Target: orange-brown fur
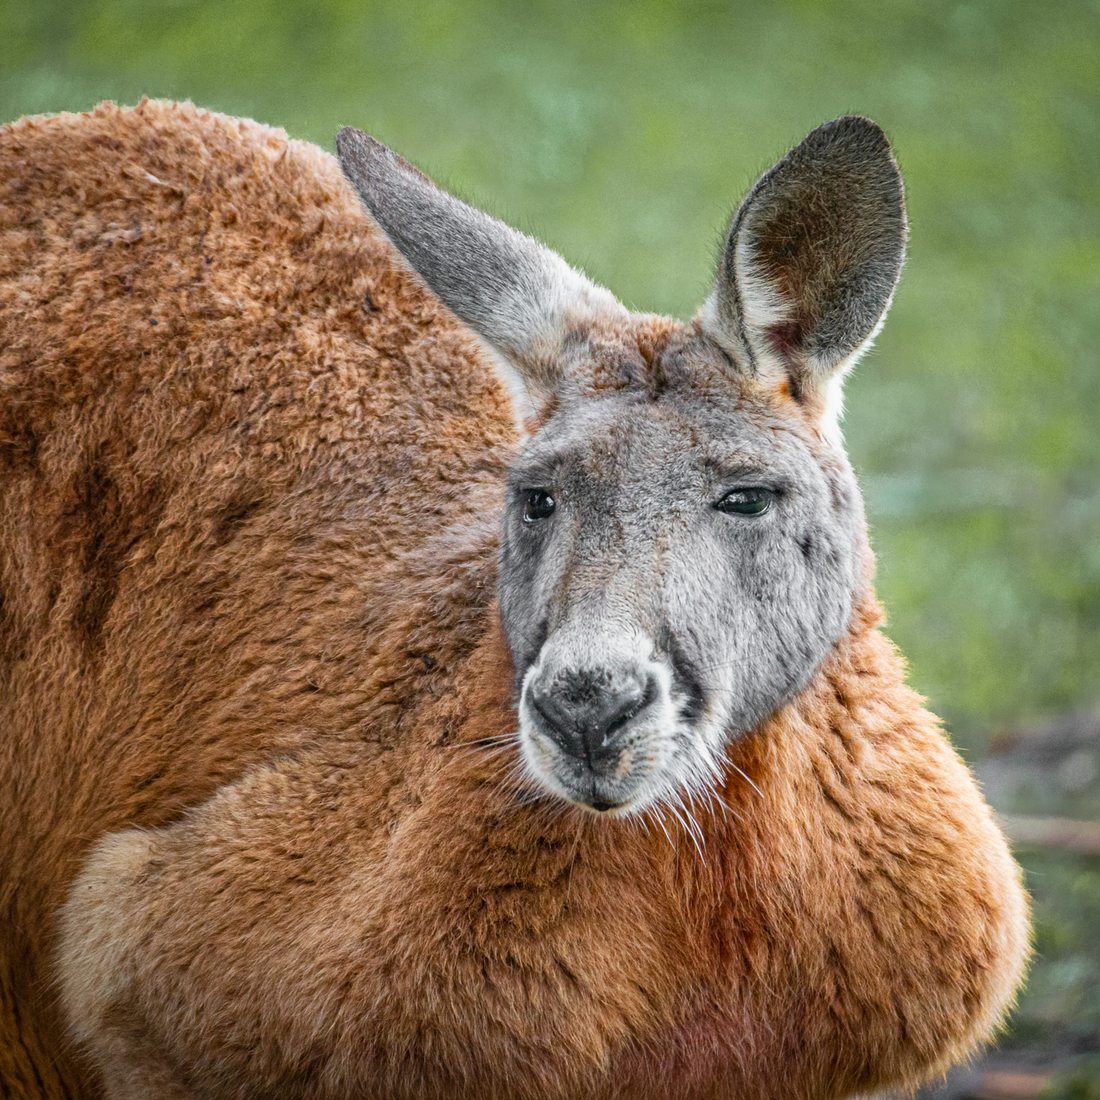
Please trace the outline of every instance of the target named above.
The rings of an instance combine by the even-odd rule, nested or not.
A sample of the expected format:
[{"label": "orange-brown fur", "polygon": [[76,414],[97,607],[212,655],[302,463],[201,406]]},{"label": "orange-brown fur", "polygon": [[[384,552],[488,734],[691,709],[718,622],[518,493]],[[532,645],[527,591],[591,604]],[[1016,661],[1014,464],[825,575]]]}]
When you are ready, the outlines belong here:
[{"label": "orange-brown fur", "polygon": [[[174,104],[147,102],[134,109],[21,121],[0,132],[0,701],[3,955],[0,959],[0,1087],[14,1097],[102,1096],[110,1096],[828,1098],[921,1078],[964,1055],[996,1025],[1017,984],[1026,948],[1026,912],[1016,868],[972,780],[905,680],[870,599],[807,689],[734,750],[722,806],[698,807],[702,853],[674,817],[659,829],[516,800],[506,755],[474,744],[514,728],[511,669],[493,598],[499,479],[515,442],[508,407],[470,336],[393,261],[328,155],[264,127]],[[677,327],[649,319],[632,336],[651,354]]]}]

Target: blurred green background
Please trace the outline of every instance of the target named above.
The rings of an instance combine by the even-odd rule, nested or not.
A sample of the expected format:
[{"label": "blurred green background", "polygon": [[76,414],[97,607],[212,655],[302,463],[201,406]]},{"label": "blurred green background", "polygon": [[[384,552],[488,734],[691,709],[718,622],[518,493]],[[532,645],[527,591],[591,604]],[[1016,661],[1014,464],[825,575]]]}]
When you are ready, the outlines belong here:
[{"label": "blurred green background", "polygon": [[[912,232],[910,257],[890,323],[849,384],[846,438],[866,492],[891,632],[911,660],[913,680],[945,717],[963,754],[979,765],[993,752],[990,796],[1007,810],[1100,817],[1100,367],[1100,1],[985,0],[691,3],[568,0],[369,3],[349,0],[8,0],[0,12],[0,115],[83,109],[106,97],[130,104],[144,94],[175,97],[269,122],[330,147],[337,127],[348,122],[371,131],[459,192],[551,243],[636,308],[689,315],[703,298],[727,213],[757,173],[820,121],[850,111],[870,114],[892,134],[908,187]],[[1048,851],[1021,851],[1037,901],[1039,963],[1006,1046],[1100,1050],[1100,860]],[[1035,729],[1065,750],[1036,764],[1028,747]]]}]

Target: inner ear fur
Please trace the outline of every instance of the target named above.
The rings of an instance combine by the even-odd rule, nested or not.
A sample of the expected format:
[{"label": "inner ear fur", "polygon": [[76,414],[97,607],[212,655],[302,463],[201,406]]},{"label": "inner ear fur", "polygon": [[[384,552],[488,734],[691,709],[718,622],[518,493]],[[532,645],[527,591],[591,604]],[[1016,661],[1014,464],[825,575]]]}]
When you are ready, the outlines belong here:
[{"label": "inner ear fur", "polygon": [[907,231],[902,179],[884,131],[865,117],[845,116],[818,127],[758,180],[734,215],[724,242],[714,289],[703,310],[704,327],[746,369],[763,379],[787,380],[795,396],[826,396],[826,383],[841,376],[869,346],[885,318],[902,267]]}]

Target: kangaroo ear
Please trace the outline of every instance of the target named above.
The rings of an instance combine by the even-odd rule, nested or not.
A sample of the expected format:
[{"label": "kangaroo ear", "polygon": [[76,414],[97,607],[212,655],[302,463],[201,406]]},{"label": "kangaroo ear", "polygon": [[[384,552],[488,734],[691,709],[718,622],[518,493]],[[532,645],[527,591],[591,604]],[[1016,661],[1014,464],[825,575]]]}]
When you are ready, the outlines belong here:
[{"label": "kangaroo ear", "polygon": [[839,411],[839,381],[869,345],[884,321],[903,263],[907,231],[902,180],[884,132],[868,119],[849,115],[819,126],[758,181],[733,217],[725,242],[715,287],[702,312],[703,325],[746,369],[766,379],[787,377],[794,395],[811,401],[828,415]]},{"label": "kangaroo ear", "polygon": [[488,342],[504,361],[494,357],[513,398],[520,423],[560,388],[566,366],[562,348],[566,334],[598,316],[626,312],[610,292],[592,283],[547,247],[443,191],[421,172],[372,137],[352,128],[343,128],[336,139],[341,166],[369,212],[420,278],[456,315]]}]

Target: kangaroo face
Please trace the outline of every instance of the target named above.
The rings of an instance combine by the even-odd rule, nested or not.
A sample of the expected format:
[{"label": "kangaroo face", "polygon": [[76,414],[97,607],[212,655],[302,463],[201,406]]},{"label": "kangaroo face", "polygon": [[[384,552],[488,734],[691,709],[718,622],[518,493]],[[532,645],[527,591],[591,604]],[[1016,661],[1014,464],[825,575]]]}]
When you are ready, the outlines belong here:
[{"label": "kangaroo face", "polygon": [[865,534],[861,500],[836,431],[840,380],[880,327],[900,271],[906,235],[901,182],[883,133],[866,119],[845,118],[818,128],[757,183],[732,220],[713,291],[692,326],[633,315],[542,246],[449,196],[366,135],[344,130],[339,143],[343,166],[369,209],[417,272],[484,339],[513,396],[525,441],[509,473],[501,546],[499,603],[516,670],[520,743],[526,770],[547,791],[597,812],[628,814],[687,796],[719,779],[726,744],[752,729],[803,686],[846,626],[863,577]]},{"label": "kangaroo face", "polygon": [[844,456],[818,436],[792,400],[737,381],[718,347],[698,334],[674,330],[649,365],[628,359],[621,365],[621,385],[598,395],[567,396],[525,447],[510,471],[501,553],[500,602],[519,682],[520,740],[529,770],[557,794],[600,810],[628,812],[718,779],[725,743],[753,727],[801,687],[847,624],[860,574],[863,522],[859,497]]}]

